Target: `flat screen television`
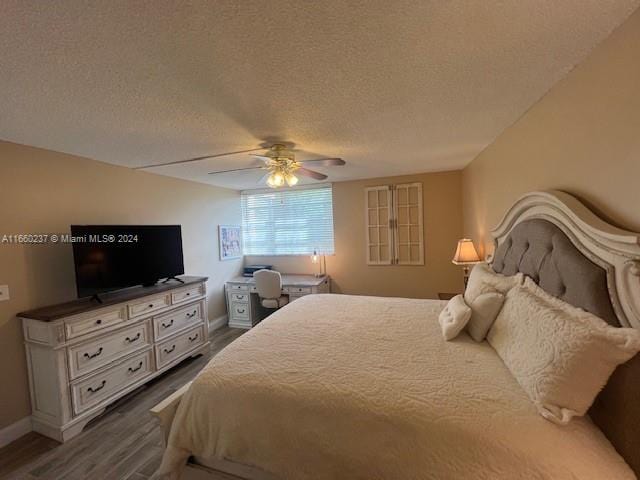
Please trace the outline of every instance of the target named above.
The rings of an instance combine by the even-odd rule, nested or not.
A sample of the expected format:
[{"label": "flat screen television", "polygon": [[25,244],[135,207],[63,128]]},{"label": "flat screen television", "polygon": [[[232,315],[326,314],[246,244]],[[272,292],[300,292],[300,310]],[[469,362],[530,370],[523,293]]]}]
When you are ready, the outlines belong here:
[{"label": "flat screen television", "polygon": [[155,284],[158,280],[174,277],[184,273],[181,227],[177,225],[71,225],[71,235],[78,297],[82,298],[138,285],[148,286]]}]

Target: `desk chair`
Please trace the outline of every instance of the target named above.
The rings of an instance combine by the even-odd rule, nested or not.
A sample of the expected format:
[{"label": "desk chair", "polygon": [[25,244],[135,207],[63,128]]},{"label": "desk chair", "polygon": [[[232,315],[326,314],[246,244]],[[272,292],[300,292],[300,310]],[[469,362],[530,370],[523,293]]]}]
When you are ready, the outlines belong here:
[{"label": "desk chair", "polygon": [[257,293],[260,298],[262,307],[273,309],[277,309],[282,307],[288,303],[288,296],[281,296],[282,284],[280,272],[264,269],[256,271],[253,275],[255,280]]}]

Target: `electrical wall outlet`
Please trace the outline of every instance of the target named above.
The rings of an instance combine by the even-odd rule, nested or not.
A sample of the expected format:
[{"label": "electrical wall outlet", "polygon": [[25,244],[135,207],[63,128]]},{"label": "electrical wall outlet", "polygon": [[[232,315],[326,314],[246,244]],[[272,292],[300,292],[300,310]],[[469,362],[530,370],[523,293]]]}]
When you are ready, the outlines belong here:
[{"label": "electrical wall outlet", "polygon": [[10,300],[9,291],[9,286],[7,285],[0,285],[0,301]]}]

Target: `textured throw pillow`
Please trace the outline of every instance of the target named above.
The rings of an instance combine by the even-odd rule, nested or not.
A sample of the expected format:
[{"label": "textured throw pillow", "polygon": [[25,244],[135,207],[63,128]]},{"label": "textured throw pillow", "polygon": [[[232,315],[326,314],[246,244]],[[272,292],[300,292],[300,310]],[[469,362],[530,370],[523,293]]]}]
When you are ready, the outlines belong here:
[{"label": "textured throw pillow", "polygon": [[567,424],[573,416],[584,415],[617,366],[631,359],[640,349],[640,331],[630,328],[618,328],[610,326],[602,319],[549,295],[529,279],[508,292],[502,309],[488,334],[487,339],[512,373],[544,418],[559,424]]},{"label": "textured throw pillow", "polygon": [[467,330],[470,336],[477,342],[482,342],[486,337],[490,329],[497,317],[504,303],[504,295],[496,291],[481,294],[477,296],[469,306],[472,311],[471,317],[467,325]]},{"label": "textured throw pillow", "polygon": [[512,276],[507,276],[494,272],[490,266],[486,263],[479,263],[472,269],[466,289],[464,294],[464,298],[467,305],[471,305],[476,298],[483,293],[496,292],[504,294],[516,285],[522,284],[523,280],[522,272]]},{"label": "textured throw pillow", "polygon": [[471,310],[466,304],[462,295],[457,295],[450,300],[439,316],[439,320],[445,340],[449,341],[456,337],[465,327],[471,315]]},{"label": "textured throw pillow", "polygon": [[472,270],[464,295],[465,301],[472,311],[468,330],[473,339],[479,342],[484,340],[489,329],[495,320],[502,306],[503,300],[499,300],[498,296],[494,295],[480,300],[481,296],[487,294],[505,294],[514,286],[522,284],[524,276],[520,273],[512,276],[506,276],[497,273],[486,263],[478,263]]}]

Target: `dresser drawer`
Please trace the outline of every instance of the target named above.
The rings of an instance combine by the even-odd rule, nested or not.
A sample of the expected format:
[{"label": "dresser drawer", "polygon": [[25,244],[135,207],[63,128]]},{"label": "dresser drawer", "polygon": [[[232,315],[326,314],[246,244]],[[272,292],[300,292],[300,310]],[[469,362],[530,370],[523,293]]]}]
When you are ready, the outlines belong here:
[{"label": "dresser drawer", "polygon": [[301,294],[308,294],[312,293],[312,289],[308,287],[287,287],[283,290],[288,293]]},{"label": "dresser drawer", "polygon": [[230,319],[250,319],[250,308],[248,304],[241,304],[232,302],[230,305]]},{"label": "dresser drawer", "polygon": [[191,325],[201,322],[203,318],[203,303],[199,302],[187,306],[170,313],[153,318],[154,334],[156,341],[167,337]]},{"label": "dresser drawer", "polygon": [[227,288],[232,292],[243,291],[249,291],[249,287],[248,285],[240,284],[227,284]]},{"label": "dresser drawer", "polygon": [[151,313],[167,307],[171,305],[171,295],[167,293],[165,295],[148,298],[144,300],[128,304],[128,309],[129,317],[131,318]]},{"label": "dresser drawer", "polygon": [[91,372],[133,352],[143,347],[151,344],[149,319],[131,327],[68,348],[69,370],[70,378],[74,379]]},{"label": "dresser drawer", "polygon": [[205,289],[204,285],[197,285],[195,286],[191,286],[188,288],[177,291],[171,294],[171,298],[172,304],[177,304],[185,302],[196,299],[205,295]]},{"label": "dresser drawer", "polygon": [[205,342],[204,333],[204,326],[190,330],[175,337],[161,343],[156,346],[156,354],[157,368],[159,369],[171,363]]},{"label": "dresser drawer", "polygon": [[110,328],[124,323],[127,319],[125,306],[120,306],[122,307],[101,310],[84,316],[80,316],[68,319],[64,321],[64,325],[66,338],[68,340],[87,334]]},{"label": "dresser drawer", "polygon": [[229,301],[233,303],[237,303],[248,304],[250,295],[249,293],[229,292]]},{"label": "dresser drawer", "polygon": [[114,394],[124,389],[142,379],[146,376],[153,372],[152,350],[150,349],[114,366],[105,371],[71,385],[73,409],[75,414],[79,414],[107,399]]}]

